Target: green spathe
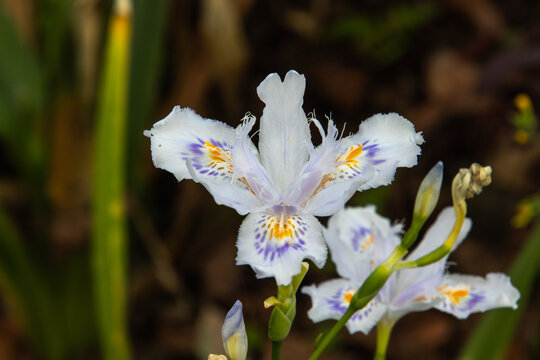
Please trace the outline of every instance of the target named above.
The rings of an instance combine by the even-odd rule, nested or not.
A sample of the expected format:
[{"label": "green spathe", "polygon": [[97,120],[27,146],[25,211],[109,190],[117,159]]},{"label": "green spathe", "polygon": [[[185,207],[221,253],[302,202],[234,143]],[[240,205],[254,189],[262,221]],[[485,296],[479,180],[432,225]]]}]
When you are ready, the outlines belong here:
[{"label": "green spathe", "polygon": [[266,307],[274,306],[269,322],[268,337],[274,342],[281,342],[286,338],[290,331],[292,323],[296,314],[296,293],[310,266],[305,262],[303,262],[301,272],[294,276],[290,284],[278,286],[278,298],[270,297],[265,302]]}]

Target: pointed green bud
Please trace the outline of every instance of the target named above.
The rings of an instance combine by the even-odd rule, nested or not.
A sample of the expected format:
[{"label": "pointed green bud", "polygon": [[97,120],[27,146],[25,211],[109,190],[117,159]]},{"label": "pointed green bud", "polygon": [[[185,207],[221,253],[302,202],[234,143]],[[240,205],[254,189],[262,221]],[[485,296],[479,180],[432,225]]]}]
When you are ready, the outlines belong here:
[{"label": "pointed green bud", "polygon": [[417,194],[414,211],[414,217],[418,217],[421,222],[425,221],[432,213],[437,203],[439,196],[442,183],[443,173],[443,164],[440,160],[429,172],[422,181]]},{"label": "pointed green bud", "polygon": [[276,342],[284,340],[288,335],[290,331],[296,312],[295,301],[292,305],[285,309],[275,306],[270,317],[268,331],[268,336],[271,340]]}]

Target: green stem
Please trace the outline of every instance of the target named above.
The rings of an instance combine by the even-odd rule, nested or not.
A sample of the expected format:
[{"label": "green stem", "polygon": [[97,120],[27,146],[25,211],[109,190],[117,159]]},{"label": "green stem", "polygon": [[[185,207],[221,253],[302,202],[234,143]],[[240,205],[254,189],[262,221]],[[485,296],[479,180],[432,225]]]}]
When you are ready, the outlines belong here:
[{"label": "green stem", "polygon": [[281,356],[281,350],[283,341],[272,341],[272,355],[271,359],[274,360],[280,360]]},{"label": "green stem", "polygon": [[464,222],[466,211],[466,205],[463,200],[461,205],[456,206],[456,220],[450,233],[444,243],[434,250],[427,254],[415,260],[401,261],[395,265],[394,270],[426,266],[438,261],[448,255],[448,254],[452,249],[458,237]]},{"label": "green stem", "polygon": [[341,329],[357,310],[350,306],[349,306],[343,315],[338,321],[325,336],[323,336],[315,349],[309,358],[309,360],[314,360],[319,358],[319,357],[332,340],[339,332]]},{"label": "green stem", "polygon": [[375,357],[374,355],[374,360],[386,360],[386,353],[391,333],[393,327],[395,323],[386,321],[382,319],[377,326],[377,343]]},{"label": "green stem", "polygon": [[422,218],[415,215],[412,220],[410,227],[404,235],[401,241],[401,245],[406,249],[409,249],[414,243],[418,237],[419,233],[427,219],[426,217]]}]

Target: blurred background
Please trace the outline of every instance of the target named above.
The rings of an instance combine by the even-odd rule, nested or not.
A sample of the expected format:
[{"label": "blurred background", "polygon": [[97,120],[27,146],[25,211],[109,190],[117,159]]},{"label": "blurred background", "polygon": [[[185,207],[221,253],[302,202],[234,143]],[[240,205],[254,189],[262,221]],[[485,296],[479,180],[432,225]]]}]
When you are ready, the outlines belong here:
[{"label": "blurred background", "polygon": [[[417,167],[399,170],[391,186],[355,194],[349,205],[377,204],[380,213],[408,225],[417,188],[424,175],[439,159],[444,161],[446,175],[438,209],[451,204],[449,183],[458,169],[474,162],[493,166],[493,184],[468,204],[473,228],[468,238],[451,257],[452,271],[480,275],[490,272],[509,272],[522,293],[519,311],[499,310],[460,321],[437,311],[410,314],[398,323],[390,340],[389,359],[535,359],[540,357],[538,272],[540,265],[540,229],[534,225],[539,213],[540,143],[535,112],[540,103],[540,2],[520,0],[373,1],[139,0],[1,0],[0,9],[0,359],[206,359],[209,352],[222,353],[220,330],[223,318],[236,299],[242,300],[252,359],[269,359],[270,346],[265,333],[270,312],[262,307],[264,299],[276,293],[273,279],[256,280],[251,268],[234,266],[236,233],[243,218],[232,209],[217,205],[203,187],[191,181],[177,182],[172,174],[153,168],[148,139],[141,134],[178,105],[194,108],[198,114],[236,126],[248,110],[259,118],[263,107],[256,95],[256,86],[272,71],[284,76],[290,68],[306,75],[305,112],[315,111],[320,121],[329,116],[347,133],[356,131],[361,121],[377,112],[398,112],[411,120],[426,139]],[[333,323],[312,324],[305,314],[311,305],[307,297],[299,294],[297,319],[283,349],[283,359],[307,359],[317,335]],[[376,337],[343,332],[323,359],[370,359],[373,353]],[[330,261],[323,270],[312,267],[303,283],[314,284],[336,276]]]}]

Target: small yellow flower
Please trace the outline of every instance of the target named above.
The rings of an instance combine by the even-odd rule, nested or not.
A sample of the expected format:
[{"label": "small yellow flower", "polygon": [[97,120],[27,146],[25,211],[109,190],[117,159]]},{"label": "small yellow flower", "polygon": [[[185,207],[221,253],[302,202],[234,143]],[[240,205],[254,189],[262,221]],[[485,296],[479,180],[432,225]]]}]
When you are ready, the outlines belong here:
[{"label": "small yellow flower", "polygon": [[516,209],[516,213],[511,220],[512,226],[516,228],[524,228],[536,218],[540,213],[540,195],[536,195],[525,199],[518,204]]},{"label": "small yellow flower", "polygon": [[520,129],[515,132],[514,137],[515,142],[521,145],[527,144],[531,136],[525,131]]},{"label": "small yellow flower", "polygon": [[521,93],[514,98],[514,103],[517,108],[521,111],[529,110],[532,106],[532,103],[530,98],[527,94]]}]

